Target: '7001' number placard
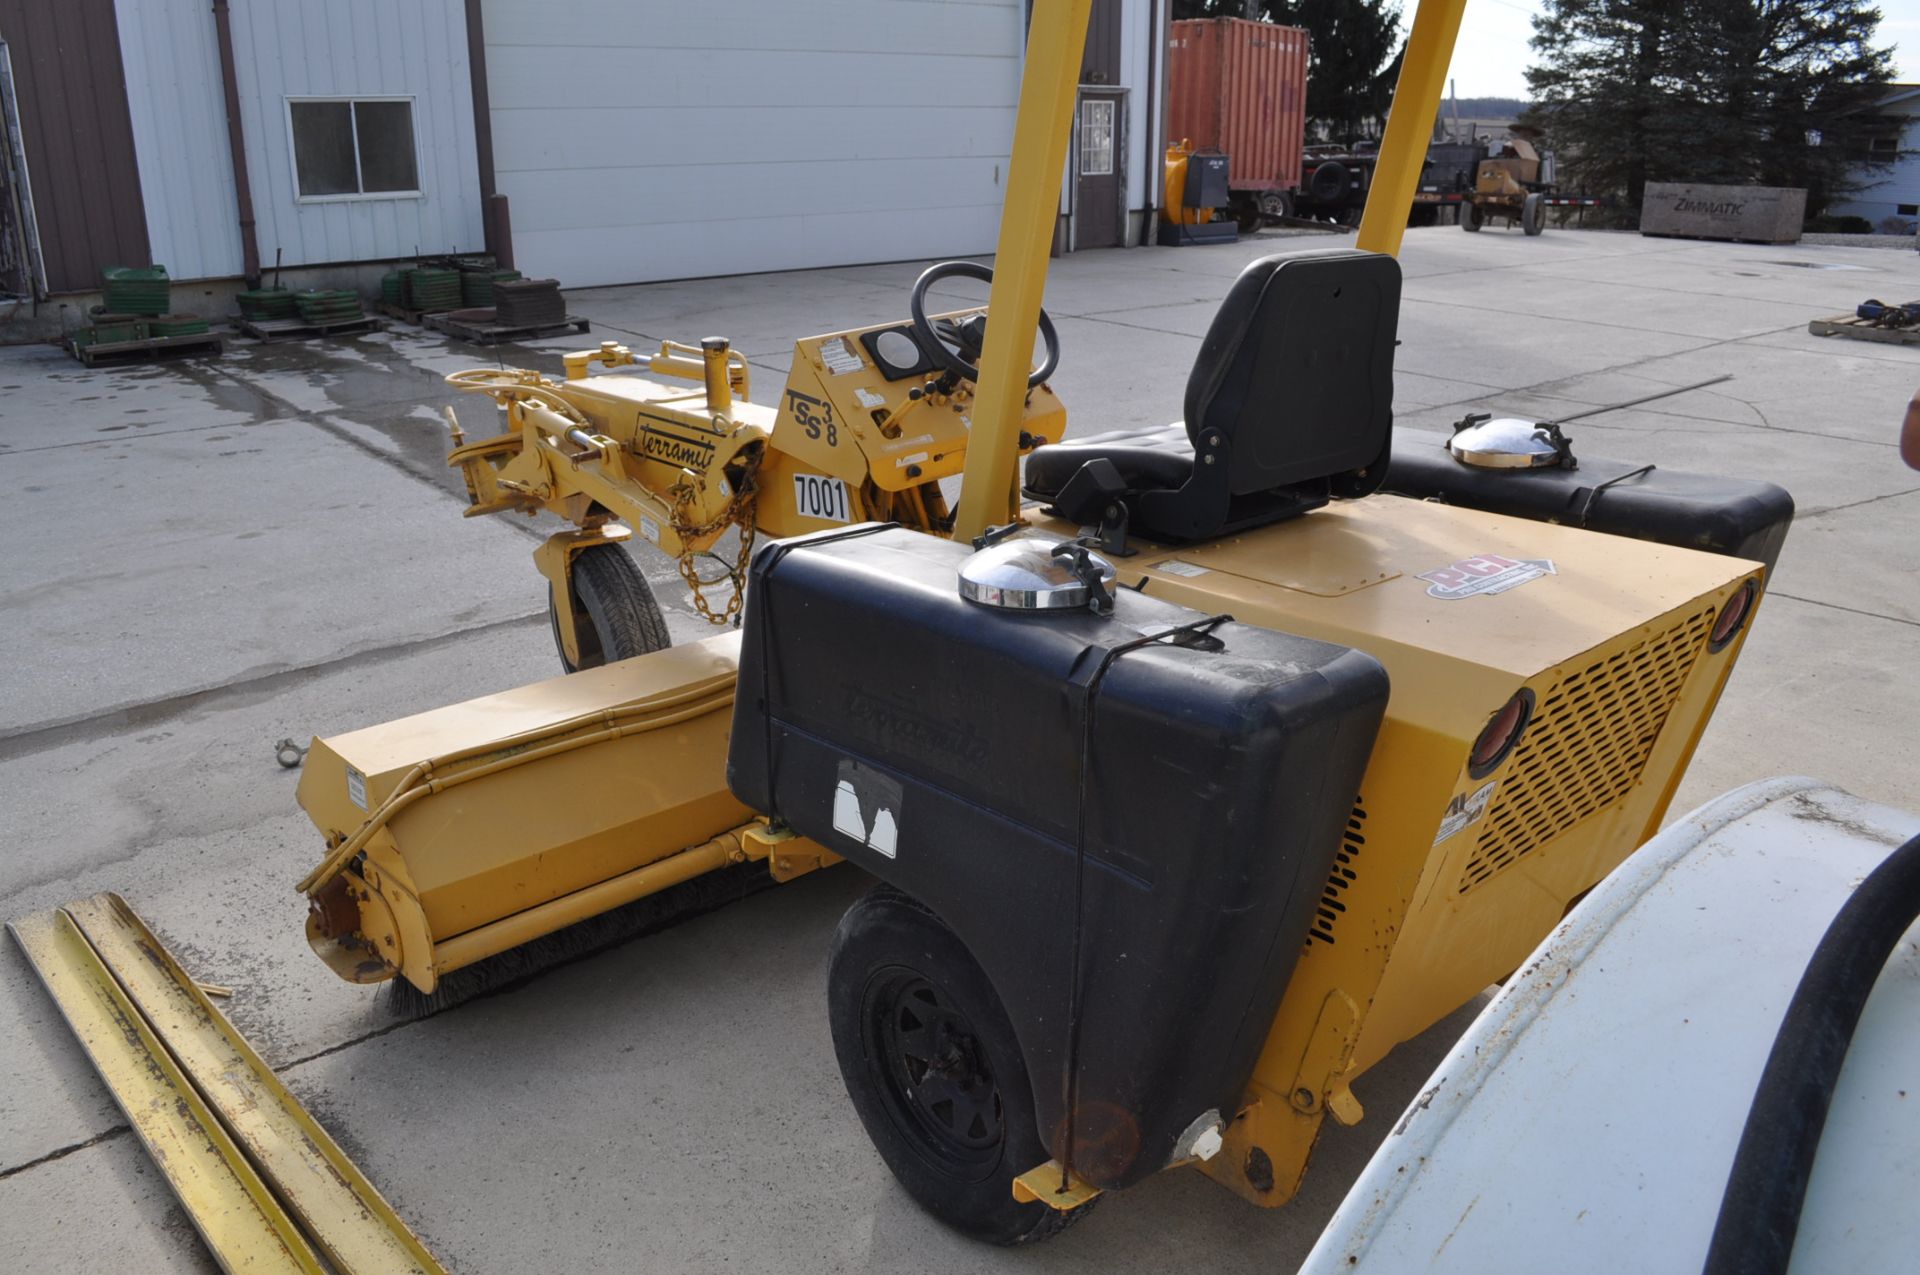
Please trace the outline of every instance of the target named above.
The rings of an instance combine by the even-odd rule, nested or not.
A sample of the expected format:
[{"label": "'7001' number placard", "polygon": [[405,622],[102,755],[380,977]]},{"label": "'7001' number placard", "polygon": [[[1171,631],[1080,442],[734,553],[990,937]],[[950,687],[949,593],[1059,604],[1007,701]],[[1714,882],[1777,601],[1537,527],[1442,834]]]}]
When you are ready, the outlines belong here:
[{"label": "'7001' number placard", "polygon": [[844,481],[836,478],[804,474],[794,476],[796,509],[801,516],[830,522],[847,523],[851,521],[848,489]]}]

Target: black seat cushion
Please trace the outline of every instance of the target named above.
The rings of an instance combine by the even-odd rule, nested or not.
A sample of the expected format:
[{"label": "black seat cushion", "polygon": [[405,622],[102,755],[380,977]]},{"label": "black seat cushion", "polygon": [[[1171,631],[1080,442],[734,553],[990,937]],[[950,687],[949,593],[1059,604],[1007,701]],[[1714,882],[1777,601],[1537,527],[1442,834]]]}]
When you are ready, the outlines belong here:
[{"label": "black seat cushion", "polygon": [[1391,450],[1392,361],[1400,286],[1399,263],[1385,255],[1342,249],[1271,256],[1250,264],[1236,280],[1209,329],[1188,380],[1183,449],[1163,431],[1103,436],[1036,449],[1028,461],[1024,486],[1029,497],[1051,502],[1083,464],[1096,459],[1110,460],[1129,489],[1125,497],[1135,530],[1161,539],[1198,539],[1300,514],[1332,498],[1364,495],[1380,485]]},{"label": "black seat cushion", "polygon": [[1115,431],[1036,449],[1027,459],[1024,486],[1036,498],[1049,499],[1058,493],[1085,462],[1096,457],[1111,460],[1130,489],[1137,491],[1177,488],[1185,484],[1193,468],[1193,451],[1182,422],[1138,431]]}]

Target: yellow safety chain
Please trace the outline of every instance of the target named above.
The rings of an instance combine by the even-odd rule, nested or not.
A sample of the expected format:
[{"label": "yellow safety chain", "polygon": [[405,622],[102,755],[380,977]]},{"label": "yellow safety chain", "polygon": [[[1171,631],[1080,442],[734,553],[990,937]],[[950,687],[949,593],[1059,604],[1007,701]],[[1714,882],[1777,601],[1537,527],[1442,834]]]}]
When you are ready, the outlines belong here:
[{"label": "yellow safety chain", "polygon": [[676,485],[671,494],[676,498],[671,523],[682,544],[686,545],[735,525],[739,528],[739,546],[731,574],[734,590],[722,614],[716,614],[703,594],[705,585],[694,568],[695,552],[687,548],[678,559],[678,568],[690,591],[696,610],[710,625],[721,626],[733,622],[743,606],[746,573],[756,529],[757,470],[760,456],[756,453],[746,457],[737,489],[719,514],[704,524],[693,524],[688,517],[694,493],[688,484]]}]

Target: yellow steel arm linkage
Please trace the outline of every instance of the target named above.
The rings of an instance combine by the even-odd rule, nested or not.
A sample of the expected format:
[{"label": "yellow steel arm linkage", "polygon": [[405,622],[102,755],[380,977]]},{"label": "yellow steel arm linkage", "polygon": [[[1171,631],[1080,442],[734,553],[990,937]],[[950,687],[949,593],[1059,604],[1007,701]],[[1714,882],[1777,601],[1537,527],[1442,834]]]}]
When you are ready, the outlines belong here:
[{"label": "yellow steel arm linkage", "polygon": [[989,301],[990,320],[985,341],[954,537],[964,541],[980,534],[987,526],[1008,521],[1012,514],[1012,490],[1032,352],[1043,295],[1090,9],[1092,0],[1035,0],[1029,25],[1020,100]]},{"label": "yellow steel arm linkage", "polygon": [[[967,540],[1012,515],[1011,498],[1026,385],[1045,281],[1091,0],[1035,0],[1029,28],[1020,103],[989,302],[991,315],[984,352],[954,537]],[[1466,0],[1423,0],[1415,14],[1391,115],[1358,238],[1362,249],[1397,254],[1420,173]]]},{"label": "yellow steel arm linkage", "polygon": [[1422,0],[1416,10],[1380,154],[1376,163],[1356,245],[1363,250],[1398,255],[1413,198],[1424,163],[1466,0]]}]

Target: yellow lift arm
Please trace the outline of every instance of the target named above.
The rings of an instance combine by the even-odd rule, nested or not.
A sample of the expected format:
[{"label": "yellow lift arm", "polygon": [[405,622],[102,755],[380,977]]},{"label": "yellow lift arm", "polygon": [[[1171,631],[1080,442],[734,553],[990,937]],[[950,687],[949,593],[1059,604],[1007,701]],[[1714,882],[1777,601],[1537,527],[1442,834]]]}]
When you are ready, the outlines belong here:
[{"label": "yellow lift arm", "polygon": [[[994,322],[988,328],[954,537],[965,540],[1013,517],[1015,469],[1032,346],[1041,307],[1091,0],[1035,0],[1028,35],[1027,56],[989,303]],[[1466,0],[1420,0],[1358,238],[1359,248],[1397,255],[1428,144]]]}]

